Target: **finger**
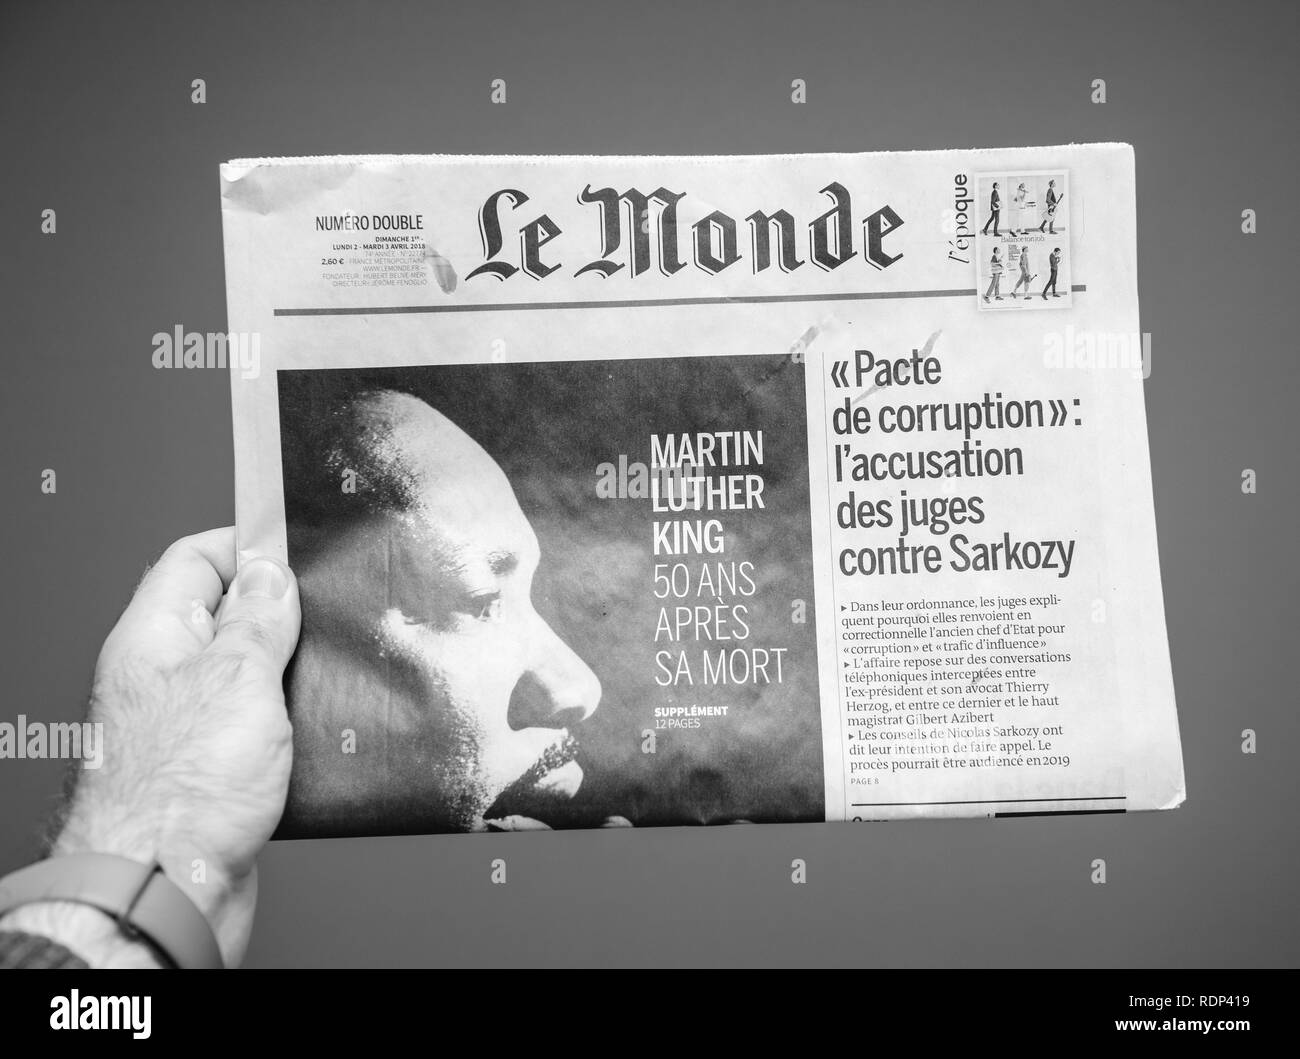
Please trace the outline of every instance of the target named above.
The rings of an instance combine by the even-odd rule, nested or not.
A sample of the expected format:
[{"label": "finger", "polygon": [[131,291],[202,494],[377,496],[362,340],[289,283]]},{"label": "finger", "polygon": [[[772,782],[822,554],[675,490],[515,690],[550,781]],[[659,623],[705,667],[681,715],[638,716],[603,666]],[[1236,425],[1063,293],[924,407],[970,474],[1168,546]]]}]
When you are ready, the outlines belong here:
[{"label": "finger", "polygon": [[214,624],[212,613],[219,604],[226,585],[235,573],[235,536],[233,526],[184,537],[172,544],[146,572],[129,603],[104,646],[101,658],[112,659],[120,650],[146,649],[162,664],[183,658],[205,647],[212,639]]},{"label": "finger", "polygon": [[301,618],[297,582],[288,566],[268,557],[258,557],[245,562],[233,582],[221,606],[214,638],[206,651],[240,656],[264,667],[279,677],[296,647]]},{"label": "finger", "polygon": [[209,612],[214,611],[235,575],[236,565],[234,527],[223,527],[179,539],[170,546],[146,573],[137,589],[131,605],[152,611],[171,610],[188,613],[195,599],[201,599]]}]

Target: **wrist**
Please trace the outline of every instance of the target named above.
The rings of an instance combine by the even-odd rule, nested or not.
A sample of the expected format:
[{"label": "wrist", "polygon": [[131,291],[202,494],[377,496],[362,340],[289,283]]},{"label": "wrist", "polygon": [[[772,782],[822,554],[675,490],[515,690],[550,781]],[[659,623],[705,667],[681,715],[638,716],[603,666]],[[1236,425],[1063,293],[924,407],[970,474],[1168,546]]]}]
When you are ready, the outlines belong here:
[{"label": "wrist", "polygon": [[[92,959],[115,962],[130,957],[132,965],[143,966],[138,951],[118,949],[118,940],[146,945],[161,966],[184,968],[219,968],[229,964],[214,930],[188,895],[168,879],[155,861],[143,861],[116,853],[97,851],[60,854],[17,870],[0,879],[0,913],[7,915],[28,908],[13,924],[13,929],[48,931],[55,942],[67,936]],[[42,910],[28,907],[66,902],[100,911],[102,918],[79,911],[47,909],[54,921],[31,917]],[[226,950],[237,959],[243,952],[228,945]]]},{"label": "wrist", "polygon": [[155,826],[147,816],[132,814],[111,820],[103,812],[83,813],[75,805],[51,851],[52,856],[86,853],[114,854],[145,864],[157,863],[168,880],[184,893],[203,916],[220,942],[228,935],[234,895],[239,888],[219,867],[214,865],[192,844],[169,838],[162,826]]}]

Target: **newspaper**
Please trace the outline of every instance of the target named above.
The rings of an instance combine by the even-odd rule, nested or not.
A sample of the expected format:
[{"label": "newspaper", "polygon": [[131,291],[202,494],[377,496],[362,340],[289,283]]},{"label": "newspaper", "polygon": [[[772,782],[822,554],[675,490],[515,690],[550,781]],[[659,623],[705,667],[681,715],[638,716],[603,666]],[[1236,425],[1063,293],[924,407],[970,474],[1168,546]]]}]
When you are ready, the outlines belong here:
[{"label": "newspaper", "polygon": [[1143,395],[1150,348],[1140,335],[1136,281],[1134,157],[1127,144],[993,150],[746,157],[354,157],[238,160],[221,167],[240,555],[286,559],[300,578],[304,630],[286,682],[296,755],[281,837],[593,827],[1117,812],[1177,807],[1184,784],[1159,572]]}]

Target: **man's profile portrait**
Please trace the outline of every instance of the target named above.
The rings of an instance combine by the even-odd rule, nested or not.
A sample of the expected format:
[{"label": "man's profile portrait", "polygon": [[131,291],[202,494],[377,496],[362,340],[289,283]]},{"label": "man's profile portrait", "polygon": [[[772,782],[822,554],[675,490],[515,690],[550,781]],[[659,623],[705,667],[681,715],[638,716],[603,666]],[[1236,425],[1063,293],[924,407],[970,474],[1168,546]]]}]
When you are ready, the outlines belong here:
[{"label": "man's profile portrait", "polygon": [[[538,541],[502,471],[486,452],[443,414],[409,394],[379,389],[343,399],[298,444],[310,445],[339,488],[315,491],[316,518],[290,522],[290,547],[300,579],[305,621],[293,673],[292,715],[297,749],[288,813],[296,828],[310,833],[319,825],[372,831],[399,817],[409,827],[442,832],[529,825],[547,804],[575,795],[582,780],[569,727],[589,717],[600,702],[601,684],[591,669],[534,609],[529,591],[540,557]],[[350,729],[356,745],[346,754],[340,745]]]}]

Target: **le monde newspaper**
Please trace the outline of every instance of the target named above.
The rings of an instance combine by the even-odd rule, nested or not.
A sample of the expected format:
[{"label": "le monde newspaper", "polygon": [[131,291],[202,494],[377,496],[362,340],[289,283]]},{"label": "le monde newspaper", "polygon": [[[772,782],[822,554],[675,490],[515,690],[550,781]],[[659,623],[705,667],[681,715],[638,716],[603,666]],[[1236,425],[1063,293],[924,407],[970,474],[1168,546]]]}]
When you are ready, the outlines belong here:
[{"label": "le monde newspaper", "polygon": [[300,578],[304,628],[285,683],[294,736],[293,781],[279,837],[1118,812],[1175,808],[1185,792],[1161,587],[1143,395],[1150,359],[1138,322],[1133,149],[1106,144],[997,150],[734,157],[335,157],[238,160],[221,167],[240,555],[285,559]]}]

